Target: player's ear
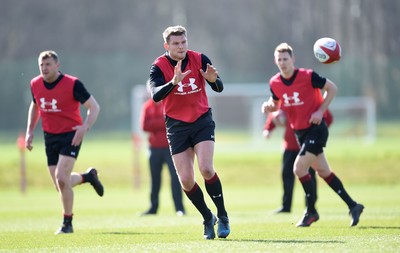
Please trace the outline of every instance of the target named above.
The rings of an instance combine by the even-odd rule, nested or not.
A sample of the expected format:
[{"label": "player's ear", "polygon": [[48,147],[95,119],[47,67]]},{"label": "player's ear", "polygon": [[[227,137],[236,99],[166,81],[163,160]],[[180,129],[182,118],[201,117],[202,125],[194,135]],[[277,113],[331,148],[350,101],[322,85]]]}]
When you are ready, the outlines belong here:
[{"label": "player's ear", "polygon": [[165,50],[169,51],[167,50],[169,50],[169,46],[167,42],[165,42],[164,45]]}]

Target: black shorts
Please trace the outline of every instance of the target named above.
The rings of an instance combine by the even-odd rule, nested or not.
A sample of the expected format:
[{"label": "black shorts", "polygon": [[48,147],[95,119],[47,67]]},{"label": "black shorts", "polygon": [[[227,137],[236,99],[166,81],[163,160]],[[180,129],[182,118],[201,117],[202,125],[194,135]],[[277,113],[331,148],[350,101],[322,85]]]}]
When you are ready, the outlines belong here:
[{"label": "black shorts", "polygon": [[210,140],[215,142],[215,123],[212,118],[212,113],[210,108],[206,113],[199,117],[196,121],[192,123],[188,123],[178,120],[166,116],[166,122],[167,136],[170,148],[170,151],[172,155],[180,153],[184,151],[190,147],[194,147],[197,143]]},{"label": "black shorts", "polygon": [[329,133],[328,128],[325,121],[322,120],[321,124],[317,125],[313,124],[309,128],[302,130],[295,130],[296,135],[297,139],[300,144],[301,148],[299,154],[300,155],[305,155],[306,151],[318,155],[323,152],[323,149],[326,145],[328,139]]},{"label": "black shorts", "polygon": [[44,132],[45,148],[47,159],[48,166],[57,165],[60,153],[62,155],[73,157],[77,159],[81,145],[77,146],[71,146],[72,140],[75,134],[75,131],[66,133],[58,134],[52,134]]}]

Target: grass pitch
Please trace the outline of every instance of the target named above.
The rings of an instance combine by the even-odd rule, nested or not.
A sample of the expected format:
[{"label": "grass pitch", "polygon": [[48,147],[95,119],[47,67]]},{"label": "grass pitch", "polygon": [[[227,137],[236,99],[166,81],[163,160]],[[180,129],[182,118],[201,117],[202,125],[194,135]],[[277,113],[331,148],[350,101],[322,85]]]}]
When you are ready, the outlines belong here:
[{"label": "grass pitch", "polygon": [[74,225],[75,233],[64,235],[52,235],[61,223],[60,205],[57,194],[51,189],[30,191],[24,195],[14,191],[2,191],[0,213],[0,251],[5,252],[303,252],[397,252],[400,248],[400,199],[397,194],[400,190],[399,185],[385,186],[361,185],[348,187],[349,191],[366,206],[358,226],[349,228],[350,219],[347,208],[329,188],[320,186],[318,208],[321,217],[319,221],[308,228],[296,228],[295,224],[301,218],[304,205],[299,188],[296,193],[293,213],[277,215],[271,213],[279,204],[275,187],[225,187],[226,204],[231,220],[231,235],[226,239],[216,239],[208,242],[202,238],[203,228],[200,215],[185,201],[188,213],[183,217],[178,217],[174,214],[170,192],[164,188],[161,196],[162,202],[158,215],[142,217],[137,215],[148,207],[148,197],[146,191],[135,191],[131,189],[107,188],[103,198],[98,197],[88,184],[75,189],[75,210]]},{"label": "grass pitch", "polygon": [[[317,206],[321,219],[309,228],[296,228],[295,224],[301,219],[304,209],[304,198],[300,184],[296,182],[292,214],[273,215],[273,211],[279,206],[282,194],[280,174],[281,154],[279,133],[275,134],[275,139],[254,144],[245,142],[246,137],[221,134],[217,136],[215,166],[222,181],[226,205],[230,218],[232,231],[227,239],[203,240],[202,218],[185,196],[187,215],[183,217],[176,217],[173,209],[167,170],[163,171],[163,184],[160,195],[161,204],[158,215],[145,217],[138,216],[149,207],[149,177],[146,152],[144,146],[138,156],[133,156],[130,134],[113,136],[89,135],[84,143],[75,171],[85,171],[88,166],[97,166],[106,194],[100,199],[88,184],[75,187],[74,226],[75,233],[66,235],[53,235],[62,222],[61,204],[46,169],[42,137],[36,135],[34,151],[26,154],[28,186],[26,194],[19,192],[19,156],[14,139],[0,135],[0,152],[1,156],[0,171],[0,252],[303,252],[398,252],[400,248],[400,171],[398,167],[400,160],[399,140],[400,135],[396,124],[380,127],[376,142],[372,143],[346,138],[331,137],[326,153],[333,170],[340,177],[351,196],[366,207],[358,226],[349,228],[350,220],[347,208],[343,202],[322,180],[318,181],[318,197]],[[140,188],[133,188],[133,169],[136,161],[140,166]],[[215,208],[205,191],[203,182],[199,180],[210,209],[215,212]]]}]

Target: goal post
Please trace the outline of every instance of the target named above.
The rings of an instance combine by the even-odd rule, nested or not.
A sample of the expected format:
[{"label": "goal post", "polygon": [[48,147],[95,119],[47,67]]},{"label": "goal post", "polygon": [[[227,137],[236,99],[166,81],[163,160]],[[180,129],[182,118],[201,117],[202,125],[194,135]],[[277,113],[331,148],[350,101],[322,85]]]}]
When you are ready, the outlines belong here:
[{"label": "goal post", "polygon": [[142,179],[141,171],[141,167],[140,160],[142,145],[144,134],[140,127],[140,119],[141,109],[143,104],[148,97],[146,87],[146,86],[142,84],[140,85],[136,85],[132,88],[131,93],[131,130],[132,148],[133,162],[132,166],[133,180],[133,185],[134,189],[140,189],[141,185],[141,177]]},{"label": "goal post", "polygon": [[370,97],[363,96],[359,97],[350,96],[348,97],[335,97],[330,106],[334,119],[334,123],[339,122],[338,127],[343,127],[347,126],[349,130],[346,134],[351,137],[358,136],[363,137],[365,141],[371,142],[375,141],[376,137],[376,104],[374,99]]}]

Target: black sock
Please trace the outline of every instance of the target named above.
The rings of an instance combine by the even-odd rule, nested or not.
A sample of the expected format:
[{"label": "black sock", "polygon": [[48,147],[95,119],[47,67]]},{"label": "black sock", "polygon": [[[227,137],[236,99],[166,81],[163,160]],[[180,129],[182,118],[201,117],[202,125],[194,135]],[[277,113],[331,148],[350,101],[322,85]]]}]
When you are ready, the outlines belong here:
[{"label": "black sock", "polygon": [[205,202],[203,193],[197,183],[195,183],[195,184],[191,190],[189,191],[184,191],[187,196],[191,201],[197,209],[201,214],[202,215],[204,220],[207,221],[211,219],[212,217],[211,211],[208,208]]},{"label": "black sock", "polygon": [[82,179],[82,183],[90,182],[91,180],[91,176],[93,176],[89,173],[83,173],[82,175],[81,173]]},{"label": "black sock", "polygon": [[221,182],[217,174],[215,172],[215,174],[211,179],[207,180],[205,180],[205,185],[207,192],[216,206],[217,208],[217,216],[219,217],[223,216],[227,217],[227,212],[224,205],[224,201]]},{"label": "black sock", "polygon": [[68,225],[72,224],[73,214],[70,215],[64,214],[63,224],[70,224]]},{"label": "black sock", "polygon": [[316,203],[318,198],[317,189],[317,182],[316,173],[314,169],[310,168],[309,171],[310,174],[312,178],[314,189],[315,197],[315,201]]},{"label": "black sock", "polygon": [[307,174],[307,175],[300,178],[299,179],[303,187],[305,194],[306,199],[307,211],[309,213],[316,213],[315,204],[315,199],[314,184],[312,178],[310,174]]},{"label": "black sock", "polygon": [[342,199],[348,206],[349,208],[350,209],[356,205],[357,204],[348,194],[344,188],[344,187],[340,179],[332,172],[328,177],[324,178],[324,179],[327,183]]}]

